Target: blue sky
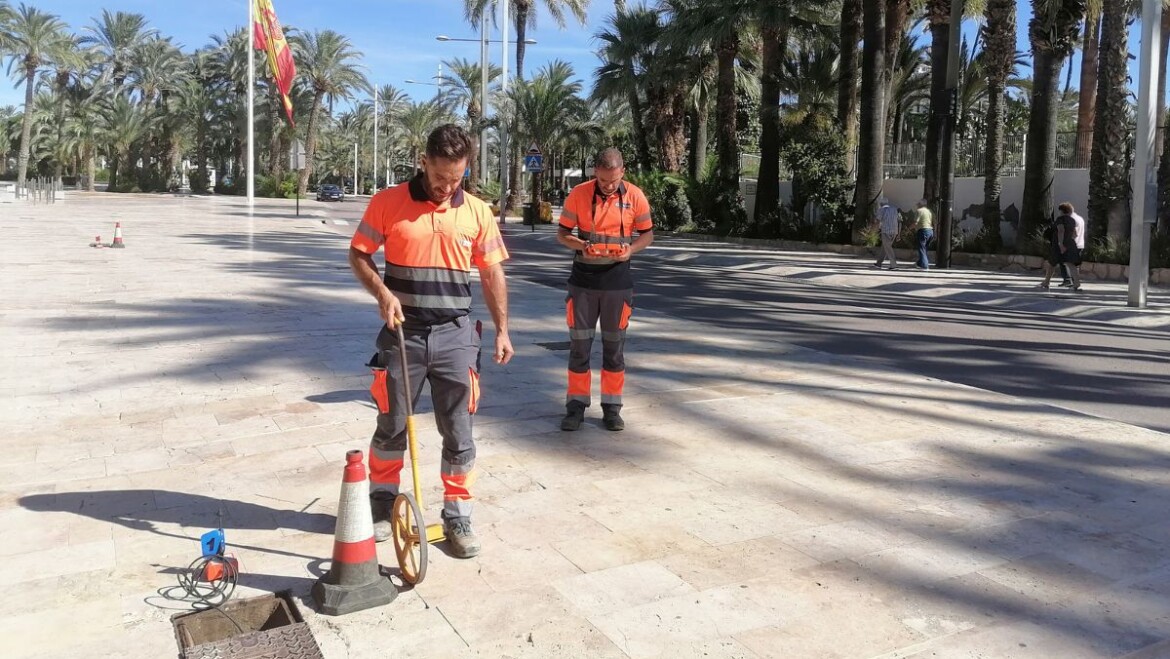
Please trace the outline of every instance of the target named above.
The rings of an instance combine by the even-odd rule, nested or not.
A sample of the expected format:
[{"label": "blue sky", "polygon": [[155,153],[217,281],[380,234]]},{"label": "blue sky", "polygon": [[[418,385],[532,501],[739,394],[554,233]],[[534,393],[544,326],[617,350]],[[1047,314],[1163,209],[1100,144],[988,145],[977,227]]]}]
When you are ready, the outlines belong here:
[{"label": "blue sky", "polygon": [[[437,35],[478,39],[480,31],[464,21],[462,0],[352,0],[337,2],[314,0],[272,0],[282,24],[305,30],[331,29],[348,36],[363,55],[368,77],[378,85],[393,84],[419,100],[433,95],[435,88],[404,83],[408,79],[428,81],[437,73],[441,60],[461,57],[478,61],[479,43],[435,41]],[[27,3],[59,16],[78,33],[100,15],[102,9],[141,13],[156,28],[189,51],[210,43],[210,36],[243,26],[247,20],[247,0],[86,0],[37,0]],[[570,62],[584,81],[597,65],[592,36],[604,23],[606,14],[612,12],[611,0],[594,0],[593,5],[604,10],[593,12],[585,29],[572,22],[563,32],[541,8],[535,29],[527,35],[539,43],[527,47],[525,69],[531,73],[555,58]],[[0,105],[23,103],[23,92],[15,89],[10,81],[0,83]],[[490,61],[499,64],[501,44],[490,44]],[[494,31],[488,38],[499,39],[499,31],[489,26]],[[514,49],[509,56],[510,68],[514,67]]]},{"label": "blue sky", "polygon": [[[443,59],[460,57],[478,59],[478,43],[438,42],[433,37],[443,34],[453,37],[478,38],[478,30],[463,21],[462,0],[350,0],[346,2],[322,2],[318,0],[273,0],[282,23],[302,29],[332,29],[348,36],[363,54],[369,78],[378,85],[393,84],[419,100],[433,95],[435,88],[404,83],[406,79],[431,80]],[[58,15],[78,33],[105,9],[141,13],[165,35],[171,36],[188,51],[209,43],[211,35],[245,25],[247,17],[247,0],[103,0],[38,0],[29,4]],[[569,61],[587,85],[597,64],[594,37],[613,10],[612,0],[592,0],[587,24],[583,28],[573,22],[561,31],[541,6],[536,27],[528,36],[539,42],[526,48],[526,69],[529,74],[555,58]],[[1030,1],[1019,2],[1019,49],[1027,51],[1026,25],[1030,15]],[[10,83],[0,82],[0,105],[23,103],[23,94]],[[490,57],[495,64],[500,60],[500,44],[491,44]],[[1130,43],[1131,52],[1137,49],[1139,26],[1135,24]],[[976,25],[970,22],[965,30],[970,39],[975,34]],[[1079,66],[1080,54],[1074,55],[1074,77]],[[1137,61],[1131,63],[1132,76],[1137,77]],[[499,39],[499,31],[493,28],[492,39]],[[514,61],[514,51],[509,57],[510,66]]]}]

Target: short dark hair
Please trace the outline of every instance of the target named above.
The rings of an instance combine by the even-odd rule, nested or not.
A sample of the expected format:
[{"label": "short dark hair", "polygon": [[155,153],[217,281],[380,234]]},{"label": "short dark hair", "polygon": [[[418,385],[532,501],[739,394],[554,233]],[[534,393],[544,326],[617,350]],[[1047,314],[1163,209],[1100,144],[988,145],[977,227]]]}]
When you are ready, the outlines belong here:
[{"label": "short dark hair", "polygon": [[1075,210],[1072,204],[1068,202],[1064,202],[1058,206],[1058,210],[1062,213],[1069,215],[1071,215]]},{"label": "short dark hair", "polygon": [[425,153],[428,158],[440,158],[455,161],[469,158],[473,150],[473,142],[471,136],[462,128],[454,124],[445,124],[433,130],[428,137]]},{"label": "short dark hair", "polygon": [[620,150],[616,148],[610,147],[601,151],[595,156],[594,163],[594,167],[598,169],[615,169],[624,167],[624,161]]}]

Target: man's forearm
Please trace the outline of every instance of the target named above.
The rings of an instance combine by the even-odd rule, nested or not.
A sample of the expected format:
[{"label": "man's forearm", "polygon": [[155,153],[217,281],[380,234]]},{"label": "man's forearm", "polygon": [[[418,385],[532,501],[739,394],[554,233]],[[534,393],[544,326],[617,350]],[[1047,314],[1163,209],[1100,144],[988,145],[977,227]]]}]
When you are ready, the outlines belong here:
[{"label": "man's forearm", "polygon": [[559,243],[568,248],[575,251],[582,251],[585,247],[586,241],[583,240],[575,236],[570,232],[561,228],[558,228],[557,239]]},{"label": "man's forearm", "polygon": [[508,331],[508,295],[505,275],[502,265],[496,264],[479,270],[486,305],[494,323],[497,333],[505,335]]},{"label": "man's forearm", "polygon": [[367,292],[381,303],[384,295],[388,292],[382,280],[380,273],[372,256],[358,250],[351,248],[349,254],[348,260],[355,277]]},{"label": "man's forearm", "polygon": [[653,243],[654,237],[653,231],[641,232],[631,245],[631,254],[637,253],[648,247]]}]

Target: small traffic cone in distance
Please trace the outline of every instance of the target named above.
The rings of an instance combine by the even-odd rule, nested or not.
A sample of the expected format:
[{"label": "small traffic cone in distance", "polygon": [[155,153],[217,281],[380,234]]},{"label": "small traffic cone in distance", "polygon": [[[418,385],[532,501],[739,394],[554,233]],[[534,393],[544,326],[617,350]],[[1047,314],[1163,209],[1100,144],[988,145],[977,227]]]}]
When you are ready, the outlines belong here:
[{"label": "small traffic cone in distance", "polygon": [[111,245],[112,248],[125,248],[120,222],[116,222],[114,231],[114,235],[113,242]]},{"label": "small traffic cone in distance", "polygon": [[101,241],[101,236],[97,235],[94,242],[89,245],[90,247],[101,248],[106,247]]},{"label": "small traffic cone in distance", "polygon": [[322,613],[330,615],[342,615],[390,603],[397,595],[397,590],[389,579],[381,573],[377,558],[366,468],[363,463],[363,453],[359,450],[350,450],[347,455],[337,515],[332,563],[329,571],[313,585],[312,594]]}]

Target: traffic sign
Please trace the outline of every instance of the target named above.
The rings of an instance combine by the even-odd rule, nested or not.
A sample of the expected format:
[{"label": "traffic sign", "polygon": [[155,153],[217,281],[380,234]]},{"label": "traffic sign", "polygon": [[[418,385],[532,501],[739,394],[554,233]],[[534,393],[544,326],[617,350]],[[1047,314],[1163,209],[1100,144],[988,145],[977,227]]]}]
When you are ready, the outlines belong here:
[{"label": "traffic sign", "polygon": [[526,171],[534,173],[538,173],[543,171],[543,156],[538,152],[534,154],[530,152],[524,159],[524,164]]}]

